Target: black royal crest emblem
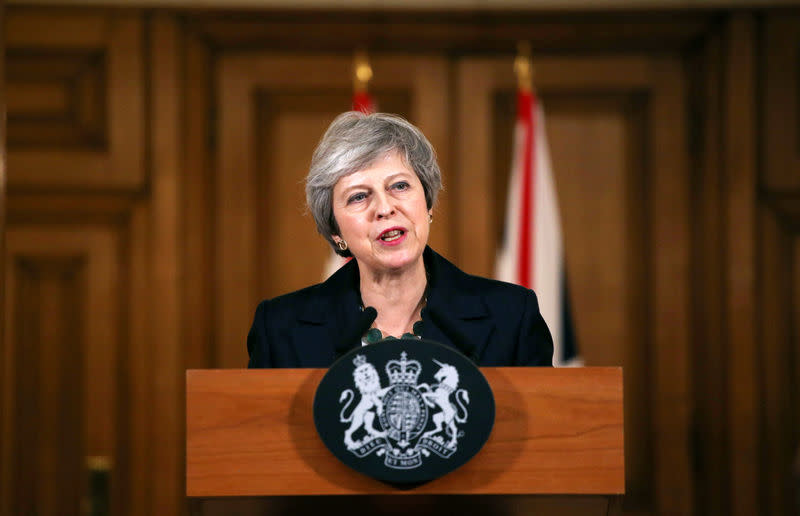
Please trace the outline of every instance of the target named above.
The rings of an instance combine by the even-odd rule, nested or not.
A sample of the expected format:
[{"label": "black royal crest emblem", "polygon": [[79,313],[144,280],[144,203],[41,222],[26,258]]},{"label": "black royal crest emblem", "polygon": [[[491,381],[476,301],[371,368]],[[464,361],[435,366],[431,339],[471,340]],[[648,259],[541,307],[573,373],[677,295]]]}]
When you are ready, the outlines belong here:
[{"label": "black royal crest emblem", "polygon": [[428,340],[400,339],[383,341],[351,351],[336,362],[321,381],[314,400],[314,418],[318,433],[327,447],[347,465],[374,478],[396,484],[416,484],[437,478],[461,466],[476,454],[486,442],[493,426],[495,410],[493,395],[486,379],[475,365],[455,349]]}]

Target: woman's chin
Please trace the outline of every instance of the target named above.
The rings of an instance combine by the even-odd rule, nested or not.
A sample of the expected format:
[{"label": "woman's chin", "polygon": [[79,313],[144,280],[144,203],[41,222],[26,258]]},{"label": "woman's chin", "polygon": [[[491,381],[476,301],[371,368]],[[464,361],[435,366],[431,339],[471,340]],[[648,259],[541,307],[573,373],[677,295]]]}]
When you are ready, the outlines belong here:
[{"label": "woman's chin", "polygon": [[422,260],[422,254],[419,255],[406,252],[400,252],[398,249],[398,252],[387,253],[382,256],[378,257],[379,258],[366,266],[371,269],[375,269],[375,272],[396,273],[411,269]]}]

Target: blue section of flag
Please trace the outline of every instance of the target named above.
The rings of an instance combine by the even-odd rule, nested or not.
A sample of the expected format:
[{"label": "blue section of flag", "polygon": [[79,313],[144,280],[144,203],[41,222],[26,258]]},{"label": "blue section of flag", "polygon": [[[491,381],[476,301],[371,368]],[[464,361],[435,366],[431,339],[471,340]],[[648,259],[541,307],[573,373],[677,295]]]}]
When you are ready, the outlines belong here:
[{"label": "blue section of flag", "polygon": [[561,353],[561,362],[566,363],[570,362],[578,358],[578,353],[577,338],[574,329],[571,306],[571,300],[565,267],[562,267],[561,289],[562,293],[562,329],[561,336],[562,340]]}]

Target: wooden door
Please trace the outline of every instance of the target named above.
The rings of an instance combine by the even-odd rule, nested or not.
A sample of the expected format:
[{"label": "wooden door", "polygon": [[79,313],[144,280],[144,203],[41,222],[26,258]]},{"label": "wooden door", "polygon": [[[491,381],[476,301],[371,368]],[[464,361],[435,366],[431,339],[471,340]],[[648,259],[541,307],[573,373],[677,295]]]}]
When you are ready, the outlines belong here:
[{"label": "wooden door", "polygon": [[144,411],[149,401],[146,394],[144,313],[146,309],[141,285],[146,282],[142,257],[146,230],[144,206],[139,197],[145,186],[144,149],[144,87],[142,59],[143,24],[135,13],[104,14],[53,10],[20,10],[11,11],[6,21],[8,125],[8,193],[4,279],[7,289],[2,374],[3,389],[1,514],[78,515],[90,510],[92,503],[110,504],[111,513],[144,513],[141,495],[148,465]]},{"label": "wooden door", "polygon": [[120,302],[117,296],[119,277],[119,243],[114,233],[106,228],[21,226],[12,222],[7,235],[8,262],[5,274],[10,302],[6,314],[8,342],[14,344],[6,381],[13,385],[14,417],[10,441],[13,472],[10,489],[15,504],[11,511],[18,514],[79,514],[81,499],[87,488],[86,469],[89,463],[98,468],[103,461],[107,472],[116,455],[115,444],[116,418],[110,417],[118,408],[117,388],[120,333]]},{"label": "wooden door", "polygon": [[[625,367],[626,466],[626,510],[669,514],[689,514],[692,506],[692,473],[688,458],[691,403],[689,369],[689,238],[688,174],[683,70],[679,56],[652,57],[645,55],[552,57],[544,55],[534,60],[536,83],[546,114],[546,125],[562,218],[566,260],[580,350],[588,365],[621,365]],[[457,66],[458,118],[458,147],[454,199],[460,224],[457,240],[460,265],[472,273],[492,275],[494,255],[501,239],[510,162],[510,144],[515,112],[512,58],[477,58],[460,59]]]}]

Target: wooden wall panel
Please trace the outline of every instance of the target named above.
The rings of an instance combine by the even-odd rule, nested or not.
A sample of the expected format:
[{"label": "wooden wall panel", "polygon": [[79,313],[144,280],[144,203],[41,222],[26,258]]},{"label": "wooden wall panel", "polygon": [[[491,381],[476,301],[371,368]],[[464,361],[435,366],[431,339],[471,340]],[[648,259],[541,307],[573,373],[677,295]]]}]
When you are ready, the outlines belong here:
[{"label": "wooden wall panel", "polygon": [[181,52],[178,28],[171,17],[159,14],[152,19],[151,30],[150,80],[154,91],[150,107],[152,160],[151,165],[149,228],[149,247],[150,279],[157,288],[150,295],[157,295],[157,306],[150,313],[151,353],[159,358],[151,364],[153,389],[159,394],[152,399],[152,420],[149,435],[153,457],[151,492],[151,511],[177,515],[183,506],[175,494],[183,491],[182,469],[183,457],[183,371],[180,290],[179,252],[183,247],[180,218],[182,197],[180,191],[183,166],[181,151],[180,102],[182,89],[181,74]]},{"label": "wooden wall panel", "polygon": [[[631,510],[684,514],[691,510],[692,498],[688,437],[691,409],[689,368],[689,242],[688,173],[682,66],[678,58],[658,60],[596,56],[590,59],[539,56],[535,62],[537,83],[547,114],[548,135],[562,214],[568,270],[581,349],[590,364],[624,364],[626,368],[626,506]],[[510,147],[497,139],[511,136],[507,128],[513,126],[513,79],[511,59],[474,58],[460,61],[457,68],[458,160],[455,195],[460,220],[470,221],[458,228],[457,253],[460,265],[472,273],[490,275],[502,228]]]},{"label": "wooden wall panel", "polygon": [[724,175],[719,126],[723,110],[718,96],[723,79],[721,75],[723,50],[721,35],[716,34],[709,37],[704,48],[690,58],[688,70],[690,86],[690,123],[694,126],[695,136],[690,142],[693,173],[692,190],[693,219],[697,221],[693,228],[693,282],[697,287],[694,293],[693,314],[693,341],[705,344],[694,347],[693,360],[694,411],[692,428],[693,450],[693,466],[696,471],[695,497],[695,510],[697,514],[720,515],[727,514],[727,450],[723,437],[728,429],[725,420],[725,405],[719,402],[721,392],[725,391],[725,370],[717,365],[723,362],[727,350],[723,329],[723,311],[719,303],[724,278],[719,263],[724,258],[723,241],[724,221],[720,218],[722,200],[721,183]]},{"label": "wooden wall panel", "polygon": [[764,128],[766,137],[763,141],[764,149],[764,186],[770,190],[783,191],[800,189],[800,31],[800,14],[791,11],[772,13],[765,18],[763,32],[764,44],[762,56],[765,76],[764,81]]},{"label": "wooden wall panel", "polygon": [[461,129],[455,134],[455,166],[449,182],[453,185],[454,219],[469,222],[456,225],[453,229],[456,239],[454,258],[459,267],[471,274],[490,274],[496,249],[493,245],[496,233],[492,225],[494,211],[492,203],[495,183],[489,172],[492,168],[491,138],[493,98],[497,77],[504,78],[507,89],[513,88],[513,78],[509,69],[511,60],[471,59],[467,58],[457,63],[455,75],[456,123]]},{"label": "wooden wall panel", "polygon": [[106,100],[105,78],[107,74],[104,55],[102,49],[86,50],[76,50],[66,53],[60,49],[51,49],[50,53],[34,54],[16,47],[9,56],[10,73],[14,80],[8,87],[8,103],[14,109],[8,114],[13,138],[10,142],[12,146],[35,148],[64,146],[75,149],[102,149],[106,144],[105,109]]},{"label": "wooden wall panel", "polygon": [[[29,484],[39,491],[16,494],[14,466],[4,468],[0,498],[27,503],[36,514],[78,514],[87,509],[86,468],[109,466],[111,512],[118,514],[150,514],[148,492],[153,482],[149,435],[153,414],[150,388],[153,352],[144,345],[150,342],[149,318],[152,266],[141,261],[152,229],[130,224],[147,218],[144,124],[144,26],[137,12],[14,8],[5,25],[9,73],[9,220],[6,277],[13,289],[18,258],[36,271],[35,289],[37,306],[27,300],[6,308],[8,318],[16,309],[30,316],[12,320],[6,331],[10,345],[4,349],[4,371],[26,371],[12,366],[16,350],[47,359],[35,374],[29,388],[15,389],[15,374],[4,375],[4,414],[13,414],[12,406],[36,406],[38,394],[51,392],[50,405],[64,401],[54,420],[52,410],[36,412],[33,419],[3,425],[3,442],[15,443],[30,430],[32,457],[43,457]],[[34,339],[12,339],[15,331],[30,331],[33,326],[41,328]],[[14,507],[0,505],[0,514],[16,514]],[[67,272],[66,264],[79,264],[80,273]],[[31,428],[44,428],[41,440]],[[146,221],[156,228],[165,227],[160,222]],[[179,386],[176,369],[169,374]],[[3,449],[5,459],[14,448]],[[170,449],[178,450],[176,437]],[[177,413],[177,403],[168,412]],[[180,394],[173,386],[172,397]]]},{"label": "wooden wall panel", "polygon": [[[691,113],[693,123],[705,123],[704,130],[690,141],[698,162],[694,183],[693,217],[699,222],[694,228],[696,294],[694,298],[696,408],[692,447],[697,478],[697,514],[790,514],[792,494],[789,485],[790,462],[797,446],[797,406],[795,361],[792,282],[793,243],[800,197],[793,184],[797,173],[786,155],[775,151],[773,137],[785,142],[783,135],[794,116],[785,98],[774,94],[780,89],[760,81],[760,68],[775,63],[772,54],[785,55],[786,48],[770,48],[778,40],[769,15],[759,27],[759,18],[747,13],[737,13],[709,35],[693,79],[705,101],[695,100]],[[766,82],[787,80],[787,69],[772,69]],[[775,126],[773,115],[780,111],[783,119]]]},{"label": "wooden wall panel", "polygon": [[762,344],[763,386],[764,435],[761,441],[763,448],[763,478],[760,484],[764,496],[762,506],[767,514],[788,514],[796,495],[792,491],[787,480],[791,475],[791,463],[800,448],[800,434],[797,415],[800,404],[800,377],[797,360],[800,349],[797,342],[798,329],[797,306],[798,294],[796,277],[799,269],[798,250],[800,218],[786,218],[767,204],[759,210],[759,227],[762,245],[762,261],[759,271],[763,279],[759,294],[761,301],[759,333],[759,339]]},{"label": "wooden wall panel", "polygon": [[[159,467],[152,454],[152,440],[161,422],[159,416],[153,413],[153,399],[156,394],[152,386],[153,365],[158,359],[158,349],[150,328],[150,307],[155,304],[153,297],[159,295],[151,290],[150,270],[151,248],[149,214],[145,203],[138,203],[131,208],[125,235],[125,261],[129,271],[123,282],[128,293],[125,327],[127,336],[128,349],[124,357],[124,372],[128,375],[127,402],[120,415],[120,421],[125,423],[118,435],[119,449],[125,454],[117,461],[119,482],[115,492],[120,506],[126,508],[119,513],[133,516],[153,514],[151,490],[154,482],[161,479],[154,473]],[[182,493],[172,494],[178,498]]]},{"label": "wooden wall panel", "polygon": [[183,207],[181,224],[184,244],[181,255],[181,268],[185,277],[194,280],[182,282],[183,326],[184,331],[183,356],[187,368],[207,368],[214,364],[214,283],[214,233],[210,230],[214,223],[212,209],[214,200],[213,169],[215,144],[210,127],[212,122],[213,90],[211,51],[203,41],[194,34],[185,34],[185,80],[193,86],[185,89],[181,106],[183,114],[181,129],[182,140],[181,151],[183,162],[183,182],[180,187]]},{"label": "wooden wall panel", "polygon": [[8,486],[12,499],[11,513],[59,514],[77,514],[86,491],[85,476],[87,457],[107,457],[112,462],[117,453],[115,414],[119,403],[120,387],[117,364],[120,341],[119,260],[119,242],[114,228],[94,227],[54,227],[12,224],[7,231],[8,256],[5,275],[11,300],[6,311],[6,356],[14,372],[3,379],[4,389],[10,392],[15,420],[7,437],[13,445],[12,474]]},{"label": "wooden wall panel", "polygon": [[727,302],[725,307],[730,351],[728,355],[729,407],[728,415],[730,456],[731,514],[747,515],[759,512],[758,469],[758,370],[757,365],[758,355],[755,337],[755,286],[756,264],[755,190],[757,185],[755,123],[755,100],[754,22],[749,15],[738,15],[732,19],[729,27],[726,71],[727,75],[728,93],[724,101],[727,115],[723,137],[725,141],[727,171],[724,189],[727,227],[725,235],[727,265],[726,278]]},{"label": "wooden wall panel", "polygon": [[[555,93],[550,96],[546,90],[541,93],[547,113],[547,122],[552,160],[557,164],[558,192],[563,214],[562,219],[567,264],[572,291],[580,285],[580,295],[573,293],[573,310],[582,317],[577,336],[579,342],[603,342],[603,346],[583,346],[580,351],[588,364],[607,365],[624,363],[625,343],[631,340],[627,309],[618,309],[626,306],[628,293],[639,279],[626,272],[632,269],[627,254],[630,245],[631,223],[630,211],[633,206],[629,201],[635,187],[632,177],[643,173],[644,163],[631,154],[631,149],[641,148],[645,142],[640,136],[645,130],[642,106],[635,95],[571,94]],[[606,266],[613,263],[620,264],[615,271]]]},{"label": "wooden wall panel", "polygon": [[663,58],[654,61],[651,139],[649,150],[653,172],[648,181],[650,229],[648,252],[653,279],[648,332],[653,340],[651,350],[652,369],[655,377],[651,397],[654,404],[653,410],[655,463],[655,495],[660,512],[666,514],[688,514],[693,506],[693,478],[690,461],[689,432],[693,407],[691,398],[689,305],[691,301],[690,284],[689,182],[684,90],[685,86],[681,61],[676,58]]},{"label": "wooden wall panel", "polygon": [[[5,247],[6,178],[6,93],[5,52],[0,55],[0,270],[5,270],[6,251]],[[0,445],[0,515],[7,514],[10,510],[6,487],[11,474],[10,467],[10,445],[5,438]],[[0,372],[5,377],[9,376],[10,365],[6,359],[5,322],[5,275],[1,275],[0,280]],[[0,396],[0,435],[10,435],[10,426],[14,423],[7,409],[10,405],[10,396],[4,388]],[[5,5],[0,5],[0,24],[5,27]]]},{"label": "wooden wall panel", "polygon": [[57,514],[59,510],[77,514],[84,487],[82,474],[85,460],[83,424],[75,415],[84,411],[84,366],[81,362],[82,352],[74,353],[81,348],[83,328],[81,312],[85,310],[85,290],[84,265],[82,257],[53,257],[15,256],[13,268],[16,284],[11,325],[18,329],[14,344],[17,351],[13,367],[19,373],[15,391],[17,399],[12,460],[15,481],[11,488],[16,506],[12,510],[18,514]]},{"label": "wooden wall panel", "polygon": [[10,186],[43,189],[57,187],[142,189],[144,180],[144,82],[142,58],[142,25],[137,17],[128,13],[108,14],[75,14],[68,11],[48,11],[19,9],[10,13],[7,22],[6,41],[9,66],[8,85],[10,144],[8,159]]},{"label": "wooden wall panel", "polygon": [[[800,333],[800,278],[800,239],[795,237],[792,252],[792,299],[791,310],[786,320],[793,323],[789,334],[795,338],[783,341],[788,343],[786,356],[791,357],[787,362],[789,370],[784,373],[789,388],[785,391],[786,399],[781,405],[781,412],[785,417],[789,426],[788,430],[782,425],[784,439],[778,441],[786,446],[789,455],[795,458],[789,469],[788,477],[794,479],[794,489],[790,488],[783,499],[787,507],[791,507],[793,496],[795,507],[800,503],[800,487],[798,483],[800,464],[800,411],[796,410],[800,403],[800,341],[797,337]],[[778,454],[779,464],[784,464],[787,459],[787,453]],[[782,479],[786,471],[785,466],[780,465],[777,469]],[[794,229],[800,227],[800,220],[795,218]]]},{"label": "wooden wall panel", "polygon": [[755,308],[759,346],[754,354],[759,358],[759,378],[762,395],[757,405],[764,419],[760,422],[757,447],[753,455],[759,459],[760,508],[770,514],[791,514],[800,496],[789,480],[792,474],[792,461],[800,452],[800,334],[798,310],[800,297],[800,138],[800,24],[798,13],[775,12],[765,17],[763,23],[761,52],[765,76],[762,90],[764,111],[760,141],[763,152],[760,172],[755,245],[758,258],[756,273],[761,282],[757,284],[759,305]]}]

